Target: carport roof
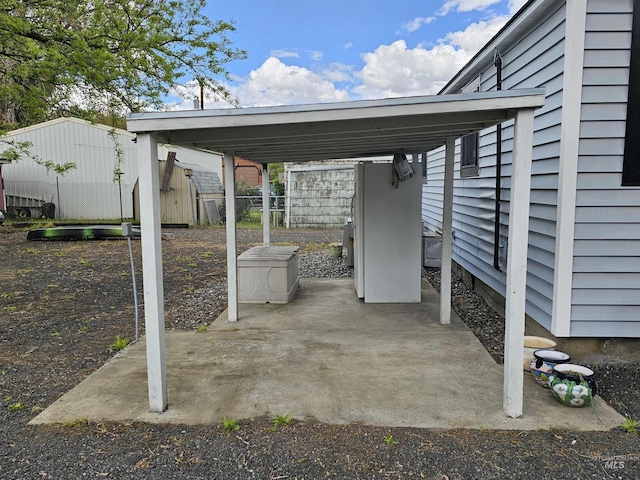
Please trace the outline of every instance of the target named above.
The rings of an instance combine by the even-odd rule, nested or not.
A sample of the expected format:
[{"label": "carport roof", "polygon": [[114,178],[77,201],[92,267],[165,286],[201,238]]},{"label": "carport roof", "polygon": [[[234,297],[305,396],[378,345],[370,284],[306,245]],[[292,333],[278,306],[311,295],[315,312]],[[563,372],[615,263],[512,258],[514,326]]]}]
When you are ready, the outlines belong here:
[{"label": "carport roof", "polygon": [[511,119],[519,109],[536,108],[544,106],[544,89],[524,89],[493,92],[432,96],[411,97],[338,103],[269,107],[161,112],[131,114],[127,120],[128,131],[135,133],[154,133],[167,143],[229,153],[260,163],[293,161],[298,162],[386,155],[402,151],[409,154],[425,152],[444,145],[447,137],[460,137]]}]

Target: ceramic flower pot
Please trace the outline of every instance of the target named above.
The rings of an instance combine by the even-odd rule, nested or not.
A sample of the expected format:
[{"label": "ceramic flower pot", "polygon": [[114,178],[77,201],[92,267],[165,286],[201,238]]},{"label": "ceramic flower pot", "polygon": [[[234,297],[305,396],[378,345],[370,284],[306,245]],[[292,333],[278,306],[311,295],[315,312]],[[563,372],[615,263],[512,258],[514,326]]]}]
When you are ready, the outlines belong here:
[{"label": "ceramic flower pot", "polygon": [[341,244],[334,243],[330,245],[330,255],[334,258],[338,258],[342,256],[342,244]]},{"label": "ceramic flower pot", "polygon": [[549,388],[548,381],[553,369],[554,365],[570,362],[570,357],[567,353],[559,351],[546,349],[535,350],[533,354],[535,358],[531,361],[529,366],[531,372],[538,383],[545,388]]},{"label": "ceramic flower pot", "polygon": [[580,407],[590,404],[597,391],[594,371],[584,366],[567,363],[554,365],[549,378],[549,386],[555,399],[564,405],[571,407]]},{"label": "ceramic flower pot", "polygon": [[533,353],[535,350],[542,349],[546,349],[553,350],[557,343],[552,340],[543,337],[533,336],[524,336],[524,356],[523,369],[528,372],[530,363],[534,358]]}]

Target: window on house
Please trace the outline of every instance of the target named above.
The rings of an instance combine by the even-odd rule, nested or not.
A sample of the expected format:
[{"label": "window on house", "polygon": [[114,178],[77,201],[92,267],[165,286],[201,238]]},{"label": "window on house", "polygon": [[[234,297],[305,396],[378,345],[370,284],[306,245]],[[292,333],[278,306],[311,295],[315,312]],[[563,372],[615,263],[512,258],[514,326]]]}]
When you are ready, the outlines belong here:
[{"label": "window on house", "polygon": [[[621,186],[640,186],[640,137],[637,132],[640,130],[640,13],[639,9],[634,8],[633,17],[631,48],[630,73],[628,95],[625,143]],[[634,5],[638,6],[640,2],[636,1]]]},{"label": "window on house", "polygon": [[479,134],[477,132],[461,138],[461,156],[460,177],[467,177],[478,176],[478,161],[479,139]]}]

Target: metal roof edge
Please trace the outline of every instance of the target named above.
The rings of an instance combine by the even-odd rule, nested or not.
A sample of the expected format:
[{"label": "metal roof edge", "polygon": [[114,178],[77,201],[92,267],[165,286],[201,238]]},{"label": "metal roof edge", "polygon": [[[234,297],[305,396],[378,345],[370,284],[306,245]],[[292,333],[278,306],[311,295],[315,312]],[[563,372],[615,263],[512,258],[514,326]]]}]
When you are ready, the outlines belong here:
[{"label": "metal roof edge", "polygon": [[[445,104],[475,101],[485,102],[488,108],[497,108],[492,103],[496,101],[529,97],[544,96],[544,89],[528,88],[499,91],[443,95],[435,95],[333,103],[269,107],[253,107],[245,109],[200,110],[172,112],[152,112],[131,114],[127,120],[127,126],[130,132],[171,131],[209,128],[222,125],[230,127],[276,123],[298,123],[312,121],[316,122],[346,120],[353,118],[365,118],[402,116],[407,114],[406,107],[418,111],[422,106],[424,111],[412,113],[434,113]],[[540,106],[537,99],[531,98],[531,107]],[[203,122],[196,127],[192,124],[195,120]],[[429,107],[433,108],[433,112],[426,111]],[[528,108],[527,104],[517,108]]]},{"label": "metal roof edge", "polygon": [[[55,119],[39,123],[7,132],[4,136],[12,136],[26,133],[51,126],[61,123],[70,122],[82,125],[94,127],[109,131],[113,128],[99,123],[94,123],[74,117],[60,117]],[[134,138],[135,135],[126,130],[115,128],[115,131],[119,134]]]}]

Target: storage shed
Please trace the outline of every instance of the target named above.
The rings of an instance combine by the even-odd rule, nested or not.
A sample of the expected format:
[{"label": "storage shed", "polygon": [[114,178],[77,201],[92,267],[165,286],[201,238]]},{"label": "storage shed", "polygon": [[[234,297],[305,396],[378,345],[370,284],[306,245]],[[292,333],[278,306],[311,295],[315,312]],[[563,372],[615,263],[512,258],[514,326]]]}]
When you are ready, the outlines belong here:
[{"label": "storage shed", "polygon": [[[224,189],[220,179],[215,171],[196,164],[185,163],[178,161],[175,154],[169,154],[167,160],[158,161],[159,173],[162,182],[160,190],[161,212],[161,220],[163,224],[179,224],[198,225],[209,224],[218,220],[218,208],[224,200]],[[137,182],[134,190],[135,212],[134,216],[135,220],[140,220],[139,188]]]},{"label": "storage shed", "polygon": [[[44,161],[50,161],[56,164],[73,163],[76,167],[64,174],[58,174],[37,163],[33,158],[23,158],[19,161],[3,166],[3,175],[8,212],[27,217],[41,217],[43,204],[55,204],[55,219],[120,219],[121,213],[125,217],[133,217],[133,202],[132,193],[138,174],[135,152],[134,136],[128,132],[74,118],[60,118],[46,122],[12,131],[5,136],[10,140],[31,143],[30,153]],[[116,141],[122,151],[122,163],[119,168],[123,175],[116,175],[117,162]],[[6,144],[1,144],[0,150],[9,148]]]}]

